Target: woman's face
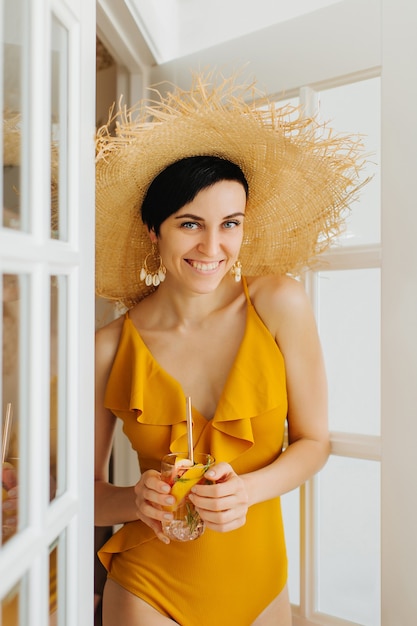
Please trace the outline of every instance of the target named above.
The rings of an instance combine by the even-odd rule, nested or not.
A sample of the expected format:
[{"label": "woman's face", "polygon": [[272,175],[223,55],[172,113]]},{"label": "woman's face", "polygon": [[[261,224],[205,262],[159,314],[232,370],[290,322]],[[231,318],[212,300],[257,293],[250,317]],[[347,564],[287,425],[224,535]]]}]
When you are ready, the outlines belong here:
[{"label": "woman's face", "polygon": [[243,237],[243,225],[246,203],[246,194],[242,185],[235,181],[221,181],[199,192],[193,200],[168,218],[161,225],[159,238],[152,231],[151,239],[158,242],[159,251],[167,271],[166,281],[175,281],[198,293],[207,293],[215,289],[223,278],[231,269],[238,257]]}]

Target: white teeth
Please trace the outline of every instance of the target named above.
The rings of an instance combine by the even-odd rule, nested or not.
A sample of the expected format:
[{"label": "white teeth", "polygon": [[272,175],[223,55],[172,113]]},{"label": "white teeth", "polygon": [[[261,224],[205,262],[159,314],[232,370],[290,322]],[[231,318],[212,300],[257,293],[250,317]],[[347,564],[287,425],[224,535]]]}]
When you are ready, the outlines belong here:
[{"label": "white teeth", "polygon": [[190,265],[196,269],[200,271],[210,271],[215,269],[219,266],[219,262],[206,263],[202,263],[193,261],[189,261]]}]

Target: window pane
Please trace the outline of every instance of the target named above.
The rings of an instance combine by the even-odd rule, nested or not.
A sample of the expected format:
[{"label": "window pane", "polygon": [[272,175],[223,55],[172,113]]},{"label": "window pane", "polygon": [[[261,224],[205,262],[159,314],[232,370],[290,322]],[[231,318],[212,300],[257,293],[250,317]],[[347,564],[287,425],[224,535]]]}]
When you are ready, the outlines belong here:
[{"label": "window pane", "polygon": [[19,114],[14,114],[6,113],[3,122],[3,226],[14,229],[20,228],[21,196],[19,192],[21,186],[20,180],[21,172],[21,118]]},{"label": "window pane", "polygon": [[22,174],[22,168],[24,164],[22,160],[22,103],[24,99],[24,79],[28,37],[26,36],[27,30],[27,17],[29,12],[25,0],[3,0],[2,15],[3,19],[0,23],[2,27],[0,53],[3,58],[3,83],[0,87],[0,91],[3,95],[2,105],[3,119],[3,145],[1,149],[3,177],[2,195],[3,205],[1,224],[7,228],[28,230],[27,211],[22,210],[27,204],[24,200],[25,190],[21,182],[24,178]]},{"label": "window pane", "polygon": [[3,599],[1,603],[1,624],[5,626],[19,626],[24,623],[21,608],[22,603],[21,584],[19,584],[10,591]]},{"label": "window pane", "polygon": [[26,512],[27,499],[25,495],[27,488],[27,479],[25,446],[26,442],[23,435],[25,431],[26,397],[24,393],[27,361],[23,356],[26,344],[27,305],[27,277],[13,274],[4,274],[2,278],[2,379],[1,395],[2,399],[1,413],[2,437],[1,444],[2,466],[2,541],[6,542],[20,529],[25,526],[27,517]]},{"label": "window pane", "polygon": [[380,271],[375,269],[318,272],[319,305],[318,324],[325,357],[329,389],[329,401],[330,429],[334,431],[374,435],[379,435],[380,431]]},{"label": "window pane", "polygon": [[65,276],[51,276],[51,340],[50,369],[51,373],[50,384],[50,499],[64,492],[66,483],[65,466],[65,456],[66,405],[66,362],[67,344],[66,340],[67,334],[66,312],[67,298],[67,280]]},{"label": "window pane", "polygon": [[68,96],[68,32],[54,15],[52,17],[52,31],[51,36],[52,40],[51,61],[51,92],[52,96],[51,107],[52,116],[51,125],[51,238],[67,240],[67,172],[68,128],[68,112],[67,108]]},{"label": "window pane", "polygon": [[300,605],[300,490],[296,489],[282,496],[281,501],[286,539],[286,543],[288,559],[288,584],[290,600],[293,605]]},{"label": "window pane", "polygon": [[50,553],[50,604],[51,624],[66,624],[68,587],[67,571],[68,567],[67,540],[67,533],[65,530],[59,537]]},{"label": "window pane", "polygon": [[371,79],[337,87],[320,92],[320,118],[328,123],[336,132],[360,134],[368,162],[363,177],[373,176],[372,180],[361,190],[359,201],[352,204],[352,212],[348,220],[346,230],[337,240],[338,245],[351,245],[374,244],[380,242],[380,99],[380,78]]},{"label": "window pane", "polygon": [[379,626],[380,620],[380,464],[376,462],[338,457],[332,457],[317,478],[318,487],[318,518],[319,522],[317,547],[318,572],[317,609],[321,612],[342,618],[366,626]]}]

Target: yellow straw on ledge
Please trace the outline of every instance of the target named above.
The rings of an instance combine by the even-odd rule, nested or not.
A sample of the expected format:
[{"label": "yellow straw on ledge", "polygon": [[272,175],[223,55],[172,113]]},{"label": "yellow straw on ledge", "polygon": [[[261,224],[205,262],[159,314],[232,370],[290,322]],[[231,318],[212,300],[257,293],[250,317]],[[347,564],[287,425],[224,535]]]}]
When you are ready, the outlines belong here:
[{"label": "yellow straw on ledge", "polygon": [[2,459],[2,463],[4,463],[7,457],[10,439],[11,428],[12,420],[12,404],[8,402],[6,409],[5,425],[4,425],[2,441],[2,449],[1,453]]}]

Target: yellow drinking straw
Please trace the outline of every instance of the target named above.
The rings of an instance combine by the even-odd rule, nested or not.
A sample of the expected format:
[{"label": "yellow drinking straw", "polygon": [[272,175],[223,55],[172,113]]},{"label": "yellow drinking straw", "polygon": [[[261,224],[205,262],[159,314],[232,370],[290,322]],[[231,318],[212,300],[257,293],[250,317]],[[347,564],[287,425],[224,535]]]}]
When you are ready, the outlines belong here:
[{"label": "yellow drinking straw", "polygon": [[7,457],[10,439],[11,428],[12,418],[13,413],[12,412],[12,404],[8,402],[6,409],[5,426],[4,424],[2,443],[2,450],[1,454],[2,458],[2,463],[4,463]]}]

